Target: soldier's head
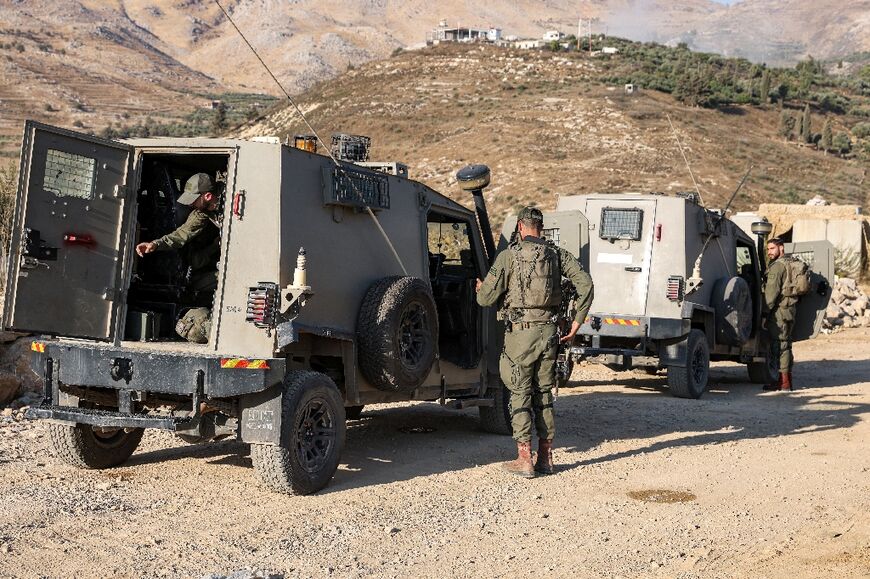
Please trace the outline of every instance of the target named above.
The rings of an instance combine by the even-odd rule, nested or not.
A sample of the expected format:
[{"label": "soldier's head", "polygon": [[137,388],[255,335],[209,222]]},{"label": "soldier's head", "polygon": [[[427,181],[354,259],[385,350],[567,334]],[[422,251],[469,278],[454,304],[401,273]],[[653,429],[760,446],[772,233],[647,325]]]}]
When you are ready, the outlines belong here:
[{"label": "soldier's head", "polygon": [[527,206],[520,210],[518,214],[518,226],[521,239],[529,236],[540,237],[543,229],[543,215],[541,211],[535,207]]},{"label": "soldier's head", "polygon": [[208,174],[204,173],[197,173],[188,179],[185,184],[184,191],[177,201],[180,204],[204,211],[214,211],[219,206],[220,200],[217,188]]},{"label": "soldier's head", "polygon": [[779,238],[773,238],[768,241],[767,246],[767,254],[770,261],[774,260],[783,256],[785,252],[784,247],[784,241]]}]

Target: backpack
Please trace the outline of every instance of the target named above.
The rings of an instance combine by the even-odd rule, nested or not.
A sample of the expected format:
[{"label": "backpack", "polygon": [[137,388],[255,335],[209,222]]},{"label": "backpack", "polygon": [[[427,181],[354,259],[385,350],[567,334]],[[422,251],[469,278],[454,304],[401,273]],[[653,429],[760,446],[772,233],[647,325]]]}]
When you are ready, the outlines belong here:
[{"label": "backpack", "polygon": [[811,288],[811,271],[809,267],[803,260],[794,257],[790,257],[785,260],[786,274],[782,289],[782,296],[787,297],[795,298],[808,294]]}]

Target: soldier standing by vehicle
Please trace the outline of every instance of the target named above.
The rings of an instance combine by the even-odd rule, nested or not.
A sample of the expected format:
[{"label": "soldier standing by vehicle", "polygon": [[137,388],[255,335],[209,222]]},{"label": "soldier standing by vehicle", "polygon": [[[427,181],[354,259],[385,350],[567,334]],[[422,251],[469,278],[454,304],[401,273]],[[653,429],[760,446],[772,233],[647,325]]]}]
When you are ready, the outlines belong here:
[{"label": "soldier standing by vehicle", "polygon": [[[153,241],[140,243],[136,247],[136,252],[140,257],[153,252],[186,249],[186,261],[190,269],[190,289],[195,292],[206,292],[215,290],[217,282],[217,273],[216,266],[220,251],[220,218],[218,210],[221,198],[210,176],[205,173],[197,173],[186,181],[184,191],[177,200],[179,204],[193,208],[185,222],[174,231]],[[188,341],[202,343],[207,342],[210,331],[211,313],[208,308],[192,308],[179,320],[176,329],[177,333]]]},{"label": "soldier standing by vehicle", "polygon": [[[582,268],[574,256],[542,239],[543,213],[534,207],[525,207],[518,215],[518,239],[498,255],[485,280],[477,282],[477,302],[484,307],[494,305],[503,295],[506,331],[500,363],[501,379],[511,394],[510,399],[512,430],[518,449],[518,458],[502,465],[507,472],[528,478],[534,477],[536,472],[550,475],[553,471],[552,444],[555,433],[555,418],[552,389],[555,381],[555,363],[559,337],[556,324],[561,297],[561,282],[563,276],[568,278],[578,293],[577,311],[570,330],[560,341],[568,342],[573,339],[590,309],[593,296],[592,278]],[[536,464],[531,463],[532,411],[539,440],[539,446]]]},{"label": "soldier standing by vehicle", "polygon": [[767,245],[767,254],[770,261],[768,266],[764,288],[765,304],[768,312],[767,319],[767,327],[771,343],[771,353],[774,358],[779,360],[779,382],[765,385],[764,390],[792,391],[791,373],[793,362],[791,337],[795,318],[797,297],[788,296],[789,273],[785,255],[784,242],[778,238],[772,238]]}]

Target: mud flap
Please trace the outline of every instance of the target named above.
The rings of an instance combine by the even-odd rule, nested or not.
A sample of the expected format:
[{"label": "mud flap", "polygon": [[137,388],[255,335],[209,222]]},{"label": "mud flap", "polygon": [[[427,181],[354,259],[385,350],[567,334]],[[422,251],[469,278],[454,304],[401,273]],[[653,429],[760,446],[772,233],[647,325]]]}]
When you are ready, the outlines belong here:
[{"label": "mud flap", "polygon": [[681,341],[665,345],[659,345],[659,357],[661,365],[666,366],[686,367],[687,361],[687,349],[688,337],[684,337]]},{"label": "mud flap", "polygon": [[283,390],[282,383],[261,392],[245,396],[240,400],[241,420],[241,440],[250,443],[278,445],[281,441],[282,396]]}]

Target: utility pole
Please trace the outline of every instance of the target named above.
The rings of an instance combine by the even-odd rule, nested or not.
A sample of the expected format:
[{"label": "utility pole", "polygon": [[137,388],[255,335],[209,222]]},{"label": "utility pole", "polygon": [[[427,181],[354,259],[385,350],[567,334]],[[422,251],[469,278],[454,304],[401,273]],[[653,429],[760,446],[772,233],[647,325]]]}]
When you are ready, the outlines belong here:
[{"label": "utility pole", "polygon": [[579,52],[580,48],[580,40],[582,36],[582,26],[583,20],[582,15],[579,19],[578,26],[578,32],[576,41],[577,43],[577,49]]}]

